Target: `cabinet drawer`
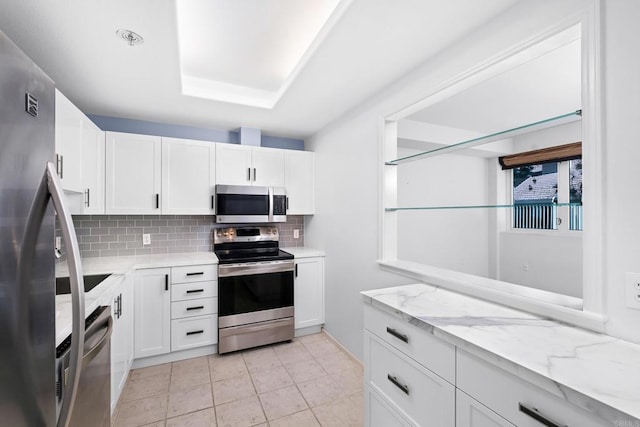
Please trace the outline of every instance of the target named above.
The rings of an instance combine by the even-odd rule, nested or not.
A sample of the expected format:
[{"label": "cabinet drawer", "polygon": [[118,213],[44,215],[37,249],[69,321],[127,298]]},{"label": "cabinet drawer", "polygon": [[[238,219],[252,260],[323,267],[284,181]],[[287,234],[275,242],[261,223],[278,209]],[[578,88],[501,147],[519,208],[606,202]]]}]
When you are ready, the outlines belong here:
[{"label": "cabinet drawer", "polygon": [[171,351],[175,351],[198,347],[217,343],[217,336],[218,328],[216,315],[208,315],[190,318],[171,320]]},{"label": "cabinet drawer", "polygon": [[[531,416],[519,409],[521,404],[536,411],[543,416],[562,426],[599,427],[611,424],[606,421],[575,406],[562,398],[540,388],[463,351],[458,350],[457,363],[458,372],[457,385],[459,389],[519,427],[538,427],[542,424]],[[553,387],[553,382],[549,381],[549,385]],[[555,387],[556,393],[561,392]]]},{"label": "cabinet drawer", "polygon": [[215,297],[217,296],[218,285],[216,281],[207,281],[205,282],[199,282],[175,284],[171,286],[171,301],[180,301],[204,298]]},{"label": "cabinet drawer", "polygon": [[455,421],[455,390],[454,386],[408,357],[402,354],[396,349],[369,332],[365,332],[365,365],[368,369],[366,373],[366,379],[367,385],[380,393],[400,412],[417,425],[426,426],[453,426]]},{"label": "cabinet drawer", "polygon": [[171,318],[175,319],[205,315],[213,314],[217,313],[217,298],[213,297],[214,298],[203,298],[191,300],[172,302],[171,305]]},{"label": "cabinet drawer", "polygon": [[465,393],[457,389],[456,392],[456,427],[517,427]]},{"label": "cabinet drawer", "polygon": [[365,419],[366,417],[365,425],[369,427],[419,427],[414,424],[412,424],[402,418],[379,394],[367,387],[367,394],[366,398],[368,401],[365,406],[366,410]]},{"label": "cabinet drawer", "polygon": [[217,280],[217,265],[213,264],[208,265],[197,265],[191,266],[171,267],[171,284]]},{"label": "cabinet drawer", "polygon": [[366,304],[364,308],[364,318],[365,328],[379,337],[383,340],[415,360],[451,383],[455,385],[455,347],[431,335],[425,331],[405,321]]}]

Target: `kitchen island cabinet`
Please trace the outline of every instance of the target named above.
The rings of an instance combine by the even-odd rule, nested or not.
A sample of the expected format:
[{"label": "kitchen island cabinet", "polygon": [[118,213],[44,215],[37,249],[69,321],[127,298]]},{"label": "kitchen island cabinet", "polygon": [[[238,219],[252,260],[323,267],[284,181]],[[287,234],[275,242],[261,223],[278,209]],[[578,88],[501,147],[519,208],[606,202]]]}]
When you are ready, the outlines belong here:
[{"label": "kitchen island cabinet", "polygon": [[[363,292],[365,303],[365,347],[373,334],[401,352],[402,357],[426,367],[455,387],[456,407],[446,407],[449,414],[457,414],[455,426],[518,426],[531,427],[546,425],[597,427],[640,424],[640,393],[636,385],[640,380],[637,362],[640,358],[640,345],[627,342],[425,284],[415,284]],[[365,350],[366,414],[388,411],[412,425],[423,424],[405,407],[397,396],[379,389],[369,373],[375,364]],[[415,331],[428,338],[429,350],[417,348]],[[399,383],[410,391],[416,386],[408,387],[407,382],[418,377],[409,375],[409,379],[397,377]],[[382,365],[391,372],[395,365],[387,360]],[[448,352],[441,350],[448,346],[453,349]],[[435,414],[433,420],[441,419],[439,414]],[[456,369],[446,368],[446,362]],[[379,393],[374,400],[371,393]]]}]

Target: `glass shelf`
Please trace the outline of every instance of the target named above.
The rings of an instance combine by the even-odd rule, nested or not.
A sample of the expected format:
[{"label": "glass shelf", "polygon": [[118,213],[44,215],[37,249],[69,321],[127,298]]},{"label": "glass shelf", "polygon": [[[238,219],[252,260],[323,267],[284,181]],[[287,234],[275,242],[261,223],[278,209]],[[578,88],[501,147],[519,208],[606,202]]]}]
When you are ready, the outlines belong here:
[{"label": "glass shelf", "polygon": [[582,206],[582,203],[555,203],[551,204],[508,204],[486,205],[470,205],[448,206],[435,206],[413,207],[397,207],[385,208],[385,211],[389,212],[400,211],[435,210],[462,209],[489,209],[510,208],[528,206],[552,206],[557,207],[570,206]]},{"label": "glass shelf", "polygon": [[453,144],[440,147],[397,159],[385,162],[385,165],[395,166],[400,164],[418,160],[436,155],[452,152],[511,137],[527,132],[544,129],[552,124],[554,126],[582,119],[581,118],[582,110],[576,110],[576,111],[542,120],[501,131]]}]

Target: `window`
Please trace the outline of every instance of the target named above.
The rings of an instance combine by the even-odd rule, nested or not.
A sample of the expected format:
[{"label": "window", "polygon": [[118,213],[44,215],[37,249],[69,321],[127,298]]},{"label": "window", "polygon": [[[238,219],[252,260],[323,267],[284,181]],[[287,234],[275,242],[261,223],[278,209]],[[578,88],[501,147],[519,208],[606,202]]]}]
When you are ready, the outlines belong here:
[{"label": "window", "polygon": [[565,221],[568,217],[568,230],[583,230],[582,201],[582,159],[574,159],[569,161],[521,165],[512,169],[513,207],[512,227],[516,229],[527,229],[550,230],[567,229]]},{"label": "window", "polygon": [[513,169],[513,228],[536,229],[557,229],[557,225],[558,177],[558,163],[546,163],[520,166]]}]

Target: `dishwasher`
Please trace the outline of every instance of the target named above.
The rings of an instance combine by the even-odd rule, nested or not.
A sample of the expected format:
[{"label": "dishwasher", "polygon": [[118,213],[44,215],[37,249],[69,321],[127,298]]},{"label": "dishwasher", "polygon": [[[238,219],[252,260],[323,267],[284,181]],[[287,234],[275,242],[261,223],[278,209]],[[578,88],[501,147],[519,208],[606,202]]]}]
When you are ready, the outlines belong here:
[{"label": "dishwasher", "polygon": [[[79,383],[76,400],[70,416],[70,427],[76,427],[90,426],[107,427],[111,425],[110,401],[111,391],[111,367],[110,344],[113,323],[110,306],[99,306],[85,321],[85,338]],[[58,415],[62,404],[67,378],[70,355],[71,335],[56,348],[56,394]]]}]

